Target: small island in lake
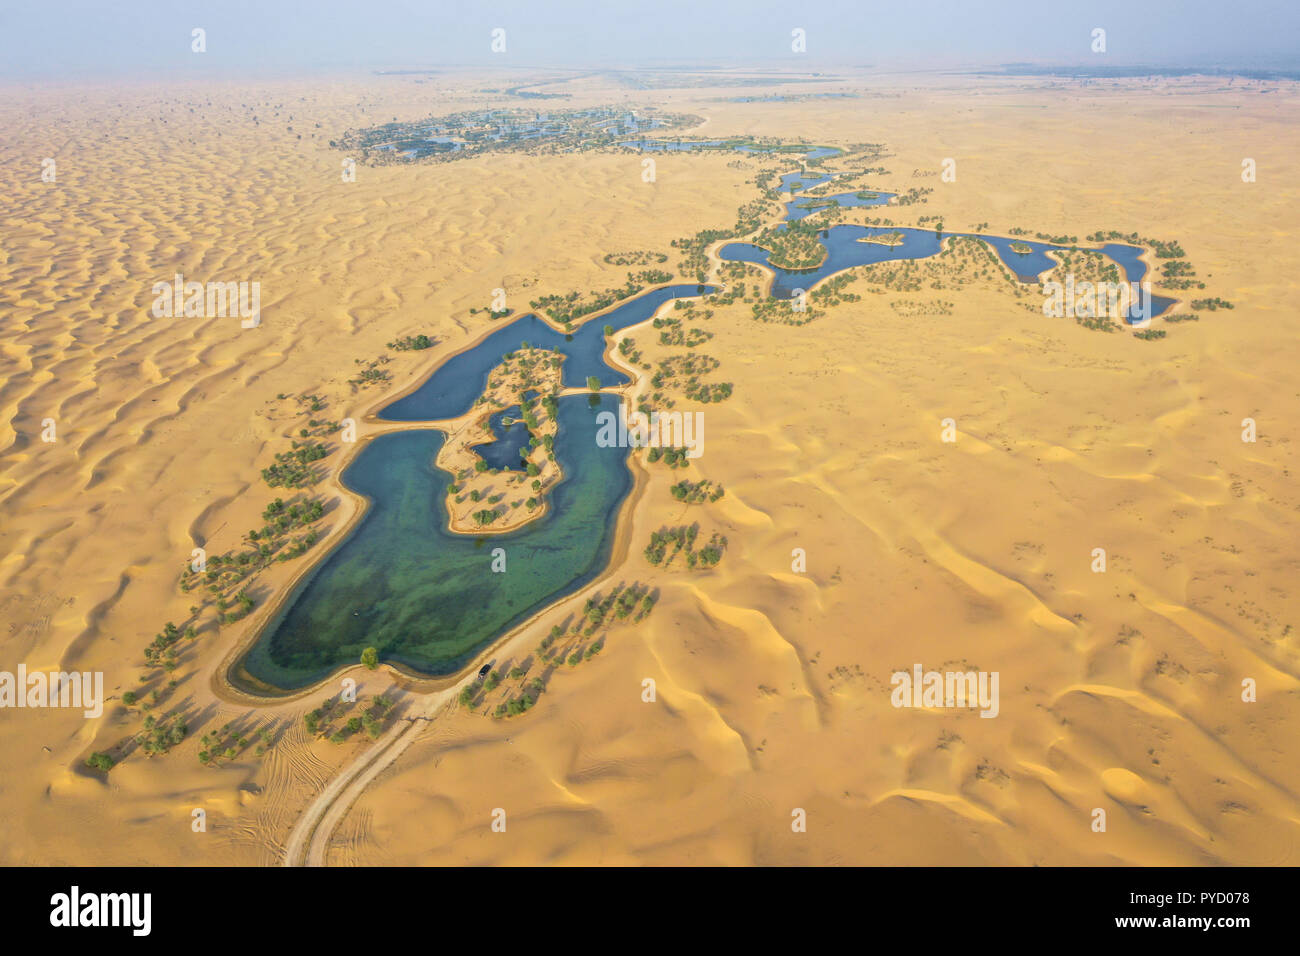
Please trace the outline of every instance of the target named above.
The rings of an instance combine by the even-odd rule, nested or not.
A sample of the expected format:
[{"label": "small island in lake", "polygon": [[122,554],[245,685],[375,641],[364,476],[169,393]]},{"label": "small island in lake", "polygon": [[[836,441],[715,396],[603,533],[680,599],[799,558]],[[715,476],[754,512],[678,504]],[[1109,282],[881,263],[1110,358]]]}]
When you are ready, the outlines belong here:
[{"label": "small island in lake", "polygon": [[557,398],[561,387],[562,354],[542,348],[524,347],[505,355],[501,363],[489,375],[487,388],[468,412],[447,426],[447,439],[435,463],[455,478],[446,488],[450,530],[463,533],[512,531],[543,512],[546,492],[562,478],[553,449],[556,433]]},{"label": "small island in lake", "polygon": [[876,244],[894,247],[903,245],[905,241],[905,237],[903,233],[896,230],[891,232],[866,236],[856,240],[860,242]]}]

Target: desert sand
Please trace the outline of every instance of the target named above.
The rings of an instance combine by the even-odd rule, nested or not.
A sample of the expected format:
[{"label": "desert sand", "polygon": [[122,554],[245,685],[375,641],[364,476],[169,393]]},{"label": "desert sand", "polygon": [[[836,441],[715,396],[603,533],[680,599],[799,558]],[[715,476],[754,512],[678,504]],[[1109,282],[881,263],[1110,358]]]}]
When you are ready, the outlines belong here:
[{"label": "desert sand", "polygon": [[[933,187],[927,203],[879,211],[901,226],[941,212],[946,229],[1084,234],[1109,228],[1180,242],[1212,294],[1235,303],[1150,342],[1044,317],[991,279],[952,291],[871,292],[802,327],[754,322],[743,304],[718,309],[707,327],[731,400],[707,406],[707,450],[683,472],[639,460],[610,569],[485,652],[499,669],[528,661],[547,632],[619,582],[657,588],[659,603],[644,621],[610,626],[600,656],[558,670],[527,714],[496,720],[454,702],[455,681],[423,682],[357,666],[306,693],[271,701],[231,693],[224,669],[365,507],[336,477],[378,425],[372,413],[485,333],[494,288],[521,314],[533,297],[618,285],[627,271],[602,257],[733,224],[761,162],[728,154],[660,154],[655,182],[644,183],[639,154],[504,155],[447,163],[362,167],[348,184],[329,141],[346,129],[494,104],[483,76],[350,76],[257,84],[9,85],[0,99],[0,363],[0,668],[102,670],[109,699],[99,719],[57,708],[0,712],[0,863],[276,865],[309,806],[324,864],[1294,864],[1300,861],[1300,620],[1295,366],[1300,92],[1293,84],[1194,79],[1074,83],[1049,79],[873,77],[841,83],[856,99],[736,103],[734,87],[632,91],[592,77],[568,86],[564,109],[624,102],[701,115],[700,135],[759,135],[830,144],[884,143],[888,173],[863,184],[887,192]],[[328,533],[306,554],[257,576],[252,614],[222,628],[206,613],[185,647],[164,707],[185,713],[190,734],[166,755],[130,754],[105,775],[83,761],[140,730],[140,712],[120,699],[139,684],[145,645],[197,601],[176,586],[193,549],[232,550],[276,494],[258,475],[299,431],[302,395],[321,396],[329,420],[356,419],[360,442],[321,461]],[[369,741],[313,739],[302,719],[347,678],[396,700],[399,751],[365,780]],[[890,674],[915,665],[1000,672],[999,715],[891,707]],[[262,283],[262,324],[245,330],[237,318],[152,318],[152,284],[173,277]],[[692,522],[729,540],[716,569],[654,568],[641,554],[652,530]],[[200,737],[226,724],[272,732],[267,752],[201,766]],[[683,506],[667,489],[685,476],[726,486],[719,502]],[[350,386],[359,366],[389,353],[388,382]],[[384,343],[421,332],[438,340],[427,352],[389,352]],[[628,330],[650,361],[670,353],[647,328]],[[936,297],[953,302],[947,315],[912,314]],[[1257,161],[1258,183],[1241,182],[1244,157]],[[43,158],[57,160],[57,182],[41,182]],[[956,159],[956,182],[939,181],[943,159]],[[1108,570],[1092,572],[1093,548],[1106,549]],[[1258,422],[1257,442],[1240,440],[1246,417]],[[807,811],[807,832],[791,832],[794,809]],[[941,441],[943,419],[955,420],[957,441]]]}]

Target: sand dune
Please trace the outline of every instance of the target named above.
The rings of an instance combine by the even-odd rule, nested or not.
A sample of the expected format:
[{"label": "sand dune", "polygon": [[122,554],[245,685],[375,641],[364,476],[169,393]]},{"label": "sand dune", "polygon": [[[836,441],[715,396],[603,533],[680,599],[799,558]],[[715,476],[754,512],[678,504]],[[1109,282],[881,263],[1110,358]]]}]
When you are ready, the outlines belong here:
[{"label": "sand dune", "polygon": [[[942,212],[945,228],[1084,234],[1108,228],[1180,241],[1210,288],[1235,303],[1150,343],[1046,318],[991,279],[950,292],[870,292],[802,328],[756,323],[738,303],[707,322],[732,399],[707,407],[707,450],[684,474],[651,464],[624,519],[626,548],[606,574],[520,630],[496,656],[520,662],[591,594],[633,581],[658,589],[659,603],[644,622],[611,627],[601,655],[555,674],[529,714],[500,721],[455,706],[415,728],[403,752],[331,815],[324,863],[883,864],[1295,864],[1300,858],[1300,672],[1294,362],[1297,91],[1214,90],[1194,80],[1062,88],[1044,81],[914,80],[850,100],[721,103],[718,90],[624,91],[591,77],[565,106],[651,102],[707,117],[709,132],[887,144],[879,190],[932,186],[928,204],[884,211],[899,224]],[[602,256],[732,224],[759,163],[726,155],[660,155],[656,183],[642,183],[638,156],[502,156],[436,165],[362,167],[347,185],[328,141],[348,128],[469,108],[483,95],[377,76],[253,86],[13,87],[0,102],[0,314],[0,608],[5,668],[102,669],[110,699],[98,720],[61,710],[9,710],[0,721],[0,753],[10,769],[0,793],[0,862],[278,864],[298,818],[369,745],[308,738],[301,717],[339,684],[269,705],[231,695],[219,679],[232,654],[264,623],[269,604],[337,538],[356,506],[335,484],[348,450],[327,457],[325,541],[258,578],[258,610],[236,625],[201,618],[168,701],[189,717],[190,737],[164,757],[134,753],[103,778],[82,761],[140,729],[120,695],[137,685],[144,646],[195,602],[176,586],[192,548],[234,549],[275,494],[258,476],[302,425],[295,396],[321,395],[329,420],[364,416],[483,333],[493,288],[519,313],[537,296],[618,285],[627,273]],[[917,664],[1001,672],[1001,714],[891,707],[890,674]],[[199,281],[260,281],[262,324],[243,330],[237,317],[153,319],[151,286],[178,273]],[[692,521],[729,539],[717,569],[654,568],[641,555],[651,531]],[[210,769],[197,762],[198,737],[230,721],[274,728],[274,745]],[[355,390],[347,381],[393,339],[420,332],[438,339],[429,352],[390,353],[388,384]],[[401,720],[424,710],[429,688],[354,668],[362,694],[393,693]],[[684,475],[725,485],[720,502],[683,507],[667,489]],[[892,301],[952,299],[950,316],[900,317]],[[629,330],[650,361],[670,353],[649,328]],[[958,160],[955,184],[929,176],[946,156]],[[1240,182],[1241,157],[1257,159],[1260,182]],[[42,157],[57,158],[58,183],[40,182]],[[1258,421],[1258,442],[1240,441],[1244,417]],[[191,831],[192,809],[207,810],[207,832]],[[807,833],[791,832],[793,809],[807,811]],[[1244,678],[1257,682],[1258,702],[1241,702]],[[1096,547],[1107,550],[1107,572],[1090,570]],[[1107,811],[1106,833],[1090,829],[1094,809]],[[946,417],[956,419],[956,443],[939,437]],[[490,830],[494,809],[506,810],[505,833]]]}]

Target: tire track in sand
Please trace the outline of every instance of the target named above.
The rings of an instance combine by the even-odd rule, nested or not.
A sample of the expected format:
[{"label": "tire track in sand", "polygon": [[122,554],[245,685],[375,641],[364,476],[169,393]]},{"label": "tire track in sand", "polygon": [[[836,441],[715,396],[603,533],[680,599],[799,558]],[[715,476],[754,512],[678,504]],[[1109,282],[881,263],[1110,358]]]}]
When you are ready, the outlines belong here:
[{"label": "tire track in sand", "polygon": [[416,739],[423,728],[460,690],[459,684],[432,694],[425,699],[423,709],[414,716],[403,716],[355,761],[343,768],[307,808],[295,824],[287,839],[283,866],[323,866],[335,831],[348,811],[372,780],[390,765]]}]

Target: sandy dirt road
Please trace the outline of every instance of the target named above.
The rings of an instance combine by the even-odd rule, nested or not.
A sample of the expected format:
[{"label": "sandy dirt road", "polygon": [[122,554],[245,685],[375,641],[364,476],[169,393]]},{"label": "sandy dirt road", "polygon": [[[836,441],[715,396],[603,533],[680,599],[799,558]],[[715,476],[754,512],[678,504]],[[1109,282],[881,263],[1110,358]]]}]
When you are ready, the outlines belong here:
[{"label": "sandy dirt road", "polygon": [[283,866],[325,866],[330,839],[352,805],[373,779],[391,764],[419,735],[429,721],[458,694],[460,687],[456,686],[432,694],[415,708],[416,713],[401,718],[355,761],[343,769],[311,803],[293,827],[287,842]]}]

